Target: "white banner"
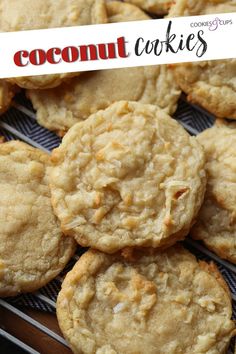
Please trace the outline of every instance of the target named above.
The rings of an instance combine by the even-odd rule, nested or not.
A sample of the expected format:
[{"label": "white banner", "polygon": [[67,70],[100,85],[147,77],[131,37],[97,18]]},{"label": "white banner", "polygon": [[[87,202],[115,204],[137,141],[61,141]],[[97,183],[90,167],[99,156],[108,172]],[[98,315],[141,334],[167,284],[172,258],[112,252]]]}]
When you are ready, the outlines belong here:
[{"label": "white banner", "polygon": [[0,78],[71,72],[150,65],[220,59],[236,58],[236,48],[235,44],[236,30],[236,13],[227,13],[169,19],[164,19],[97,25],[72,27],[27,31],[0,33]]}]

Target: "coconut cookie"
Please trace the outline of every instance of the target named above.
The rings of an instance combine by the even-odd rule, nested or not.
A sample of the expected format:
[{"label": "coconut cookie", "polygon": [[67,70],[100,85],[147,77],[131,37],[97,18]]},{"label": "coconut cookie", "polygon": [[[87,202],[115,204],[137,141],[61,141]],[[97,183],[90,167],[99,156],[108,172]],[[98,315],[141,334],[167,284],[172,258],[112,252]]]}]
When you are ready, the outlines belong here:
[{"label": "coconut cookie", "polygon": [[[188,100],[193,103],[198,104],[210,112],[218,117],[236,119],[236,62],[235,58],[230,60],[224,60],[200,62],[182,64],[173,66],[174,75],[177,82],[181,88],[187,95]],[[220,0],[215,1],[203,0],[198,1],[186,0],[176,0],[176,4],[171,9],[169,17],[182,16],[201,15],[219,13],[236,12],[236,1]],[[216,15],[216,18],[211,26],[212,30],[221,27],[219,20]]]},{"label": "coconut cookie", "polygon": [[103,354],[107,353],[112,354],[178,354],[182,353],[195,354],[225,354],[231,338],[235,333],[235,323],[231,320],[232,306],[228,288],[215,265],[197,261],[191,253],[180,247],[175,246],[161,253],[151,250],[144,253],[133,253],[125,252],[121,254],[107,255],[94,250],[86,252],[67,275],[62,285],[62,289],[57,299],[57,315],[60,327],[75,354]]},{"label": "coconut cookie", "polygon": [[0,80],[0,114],[2,114],[10,107],[12,99],[17,91],[18,90],[16,86],[12,85],[4,80]]},{"label": "coconut cookie", "polygon": [[205,199],[198,216],[197,221],[191,232],[192,236],[203,241],[205,245],[216,253],[221,257],[236,263],[236,176],[235,172],[236,168],[236,153],[235,149],[236,143],[236,129],[225,125],[219,125],[202,132],[197,138],[204,148],[206,155],[206,169],[208,177]]},{"label": "coconut cookie", "polygon": [[135,5],[143,9],[144,10],[154,14],[160,15],[164,15],[168,13],[169,10],[174,2],[175,1],[167,0],[124,0],[125,2],[134,4]]},{"label": "coconut cookie", "polygon": [[28,91],[28,96],[32,102],[34,108],[37,112],[37,119],[40,124],[45,127],[56,132],[60,135],[64,135],[68,129],[78,122],[87,119],[89,115],[98,111],[98,110],[107,108],[111,103],[125,99],[151,104],[155,104],[162,108],[169,114],[173,114],[176,109],[178,100],[180,95],[180,90],[173,80],[172,72],[165,66],[148,66],[146,67],[140,67],[115,69],[84,73],[79,76],[55,89],[46,91],[36,90],[32,90]]},{"label": "coconut cookie", "polygon": [[52,200],[55,212],[60,220],[64,232],[73,235],[79,244],[96,248],[105,252],[111,253],[128,246],[147,247],[155,247],[168,246],[185,237],[202,203],[205,187],[204,157],[202,149],[194,137],[190,137],[186,131],[174,120],[156,106],[148,105],[132,102],[121,101],[113,104],[105,110],[92,115],[86,120],[73,126],[65,136],[60,147],[54,150],[52,155],[53,167],[51,177]]},{"label": "coconut cookie", "polygon": [[60,230],[59,224],[53,213],[50,200],[50,191],[48,185],[48,176],[49,156],[46,154],[19,141],[11,141],[11,142],[0,144],[0,221],[1,225],[0,236],[0,296],[12,296],[20,293],[33,291],[45,285],[57,275],[63,269],[75,250],[75,243],[73,239],[69,237],[65,237]]},{"label": "coconut cookie", "polygon": [[182,64],[174,66],[173,70],[175,78],[180,87],[187,95],[187,99],[192,103],[198,104],[216,116],[222,118],[227,118],[236,119],[236,59],[231,59],[229,60],[211,61],[203,62]]},{"label": "coconut cookie", "polygon": [[[24,0],[19,1],[17,0],[2,0],[0,6],[0,31],[5,32],[40,29],[48,28],[87,25],[101,23],[105,23],[107,18],[104,0],[71,0],[67,1],[63,0],[36,0],[38,1]],[[9,81],[15,83],[24,88],[30,88],[34,89],[39,88],[45,88],[56,87],[66,78],[78,75],[78,73],[70,73],[68,74],[57,74],[49,75],[11,78]]]},{"label": "coconut cookie", "polygon": [[[155,104],[161,107],[169,114],[173,114],[176,109],[178,100],[181,92],[174,80],[172,72],[165,66],[148,66],[146,67],[140,67],[116,69],[107,70],[84,73],[68,82],[55,89],[45,91],[37,90],[29,90],[28,95],[37,113],[37,119],[40,124],[49,129],[55,131],[60,135],[64,135],[67,130],[76,123],[85,119],[91,114],[96,112],[100,109],[105,109],[113,102],[121,100],[139,101],[144,103]],[[106,4],[109,23],[136,20],[144,20],[149,18],[146,14],[136,7],[132,5],[114,1]]]}]

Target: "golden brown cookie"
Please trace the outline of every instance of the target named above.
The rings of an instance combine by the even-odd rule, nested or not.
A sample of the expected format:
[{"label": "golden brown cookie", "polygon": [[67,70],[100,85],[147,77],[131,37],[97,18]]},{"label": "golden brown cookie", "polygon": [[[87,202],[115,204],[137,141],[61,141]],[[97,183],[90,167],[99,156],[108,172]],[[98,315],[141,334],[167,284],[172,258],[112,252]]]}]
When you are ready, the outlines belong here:
[{"label": "golden brown cookie", "polygon": [[160,15],[164,15],[167,14],[171,7],[174,3],[174,0],[124,0],[125,2],[133,4],[143,9],[144,10],[154,14]]},{"label": "golden brown cookie", "polygon": [[28,91],[28,96],[31,100],[37,112],[37,119],[40,124],[45,127],[56,132],[60,135],[64,135],[68,129],[78,122],[87,119],[89,115],[96,112],[100,109],[106,109],[111,103],[125,99],[145,103],[158,105],[168,113],[173,114],[176,109],[178,100],[180,95],[180,90],[173,80],[172,72],[165,66],[148,66],[146,67],[140,67],[116,69],[107,70],[85,73],[67,83],[62,84],[61,86],[55,89],[45,91],[39,90],[32,90]]},{"label": "golden brown cookie", "polygon": [[18,88],[16,86],[12,85],[4,80],[0,80],[0,114],[2,114],[10,107],[12,99],[17,91],[18,91]]},{"label": "golden brown cookie", "polygon": [[[107,22],[107,18],[104,0],[46,0],[39,0],[35,1],[27,0],[10,0],[12,1],[2,0],[0,6],[0,32],[6,32],[39,29],[61,27],[84,25],[103,23]],[[15,83],[24,88],[30,88],[34,89],[39,88],[45,88],[56,87],[66,78],[78,75],[78,73],[68,73],[66,74],[56,74],[39,76],[21,77],[13,78],[9,79],[10,82]]]},{"label": "golden brown cookie", "polygon": [[236,172],[236,128],[230,127],[221,124],[209,129],[198,135],[197,139],[202,145],[205,151],[206,159],[206,170],[208,177],[205,198],[204,202],[198,216],[196,223],[191,231],[192,236],[203,241],[207,247],[214,251],[221,257],[236,263]]},{"label": "golden brown cookie", "polygon": [[50,200],[50,192],[48,184],[49,155],[18,141],[11,141],[11,142],[0,144],[0,219],[1,226],[0,235],[0,296],[13,296],[23,292],[28,292],[33,291],[45,285],[57,275],[63,269],[75,250],[75,243],[73,239],[62,234],[58,221],[53,213]]},{"label": "golden brown cookie", "polygon": [[[236,119],[236,62],[235,58],[230,60],[224,60],[189,63],[176,65],[172,66],[175,78],[180,87],[187,95],[187,99],[191,102],[199,105],[218,117],[225,118],[231,118]],[[202,0],[198,1],[186,0],[176,0],[176,4],[172,7],[169,15],[170,17],[199,15],[220,13],[235,12],[236,10],[236,1],[220,0]],[[220,25],[216,17],[217,24],[213,24],[219,27]]]},{"label": "golden brown cookie", "polygon": [[187,95],[188,101],[195,104],[198,104],[210,112],[218,117],[236,119],[236,59],[231,59],[229,60],[211,61],[181,64],[173,66],[173,70],[175,78],[180,87]]},{"label": "golden brown cookie", "polygon": [[[172,72],[164,65],[162,66],[154,66],[114,69],[84,73],[68,82],[55,89],[45,91],[37,90],[28,90],[28,96],[32,102],[34,107],[37,112],[37,119],[40,124],[49,129],[55,131],[60,135],[64,135],[67,130],[76,123],[85,119],[91,114],[96,112],[100,109],[105,109],[112,103],[123,99],[158,105],[170,114],[174,113],[181,92],[174,80]],[[107,7],[108,19],[110,23],[122,21],[143,20],[150,18],[144,12],[132,5],[114,1],[105,4]]]},{"label": "golden brown cookie", "polygon": [[52,200],[55,212],[60,220],[63,231],[74,236],[78,243],[84,246],[90,246],[106,252],[111,253],[128,246],[145,247],[155,247],[168,246],[185,237],[194,220],[203,200],[205,185],[204,157],[202,149],[194,137],[190,137],[188,133],[174,120],[156,106],[148,105],[132,102],[121,101],[113,104],[105,110],[92,115],[86,120],[73,126],[65,136],[59,148],[54,150],[52,156],[53,166],[50,183],[52,194]]},{"label": "golden brown cookie", "polygon": [[181,247],[175,246],[163,252],[159,252],[152,250],[132,254],[125,252],[112,255],[106,255],[94,250],[86,252],[67,275],[62,285],[62,289],[57,299],[57,315],[60,327],[71,348],[75,354],[145,354],[225,354],[228,347],[230,340],[235,333],[235,324],[231,319],[232,307],[228,288],[215,265],[202,262],[198,262],[192,254]]}]

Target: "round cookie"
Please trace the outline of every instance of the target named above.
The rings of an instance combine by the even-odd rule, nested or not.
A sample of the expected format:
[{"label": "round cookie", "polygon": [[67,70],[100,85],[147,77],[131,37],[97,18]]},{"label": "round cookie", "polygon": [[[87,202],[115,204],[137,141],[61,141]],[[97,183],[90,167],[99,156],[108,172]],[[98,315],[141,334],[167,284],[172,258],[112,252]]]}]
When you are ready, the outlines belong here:
[{"label": "round cookie", "polygon": [[92,115],[86,120],[73,126],[65,136],[60,147],[53,151],[52,156],[53,165],[50,182],[54,210],[60,221],[64,232],[74,236],[78,243],[84,246],[90,246],[105,252],[111,253],[128,246],[139,247],[155,247],[168,246],[185,237],[194,220],[203,200],[205,188],[204,156],[200,144],[183,129],[177,122],[156,106],[148,105],[132,102],[121,101],[113,104],[105,110]]},{"label": "round cookie", "polygon": [[135,5],[143,9],[144,10],[154,14],[160,15],[164,15],[167,14],[171,7],[174,2],[175,1],[167,0],[124,0],[125,2],[134,4]]},{"label": "round cookie", "polygon": [[[107,20],[105,5],[104,0],[51,0],[39,0],[35,1],[27,0],[10,0],[12,1],[2,0],[0,6],[0,28],[1,32],[6,32],[50,28],[85,25],[101,23],[105,23]],[[39,88],[49,88],[57,86],[66,78],[78,75],[78,73],[69,73],[65,74],[56,74],[39,76],[21,77],[13,78],[9,79],[10,82],[15,83],[21,87],[34,89]]]},{"label": "round cookie", "polygon": [[216,116],[222,118],[229,118],[236,119],[236,59],[232,59],[228,60],[223,60],[181,64],[173,66],[173,71],[176,81],[181,88],[187,95],[188,101],[195,104],[198,104]]},{"label": "round cookie", "polygon": [[16,86],[12,85],[4,80],[0,80],[0,114],[2,114],[10,107],[12,99],[17,91],[18,91],[18,88]]},{"label": "round cookie", "polygon": [[[39,90],[29,90],[27,94],[37,112],[37,119],[40,124],[45,127],[56,132],[60,135],[64,135],[67,130],[76,123],[85,119],[91,114],[96,112],[100,109],[106,109],[112,102],[123,100],[137,101],[150,104],[155,104],[164,109],[168,114],[173,114],[176,109],[178,100],[181,92],[174,80],[172,72],[165,65],[160,66],[154,66],[127,68],[106,70],[84,73],[55,89],[45,91]],[[106,3],[109,23],[136,20],[144,20],[149,18],[146,14],[136,7],[132,5],[115,1]]]},{"label": "round cookie", "polygon": [[50,196],[51,198],[48,182],[48,171],[50,158],[47,154],[18,141],[13,141],[0,144],[0,221],[1,225],[0,236],[0,296],[13,296],[23,292],[31,292],[45,285],[57,275],[64,267],[75,251],[75,243],[73,239],[62,234],[58,221],[54,215],[51,205]]},{"label": "round cookie", "polygon": [[[187,99],[194,104],[198,104],[216,116],[222,118],[229,118],[236,119],[236,59],[229,60],[224,60],[190,63],[175,65],[172,66],[175,78],[180,87],[187,95]],[[201,15],[219,13],[236,12],[236,1],[220,0],[215,1],[203,0],[198,1],[186,0],[176,0],[176,4],[172,6],[169,17],[182,16]]]},{"label": "round cookie", "polygon": [[153,250],[133,254],[125,251],[121,254],[107,255],[94,250],[86,252],[67,275],[62,285],[62,289],[57,300],[57,316],[61,330],[75,354],[136,354],[178,354],[182,353],[193,354],[221,354],[226,353],[230,340],[235,333],[235,323],[231,320],[232,306],[228,288],[217,268],[213,263],[198,262],[192,254],[181,247],[175,246],[161,253]]},{"label": "round cookie", "polygon": [[236,131],[235,127],[220,124],[211,128],[198,135],[197,139],[204,149],[206,157],[206,169],[208,177],[205,198],[204,202],[200,210],[196,223],[191,231],[192,237],[202,240],[206,246],[215,252],[222,258],[227,259],[236,264],[236,176],[235,172],[236,168],[236,153],[235,149],[236,143]]}]

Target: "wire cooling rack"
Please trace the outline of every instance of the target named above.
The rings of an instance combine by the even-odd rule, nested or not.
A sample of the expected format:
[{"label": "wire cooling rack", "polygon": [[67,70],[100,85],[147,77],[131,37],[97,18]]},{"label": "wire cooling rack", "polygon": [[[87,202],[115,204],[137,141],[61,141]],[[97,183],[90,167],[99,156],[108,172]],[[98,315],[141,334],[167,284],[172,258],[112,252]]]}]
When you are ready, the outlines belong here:
[{"label": "wire cooling rack", "polygon": [[[35,147],[50,153],[51,150],[59,145],[61,140],[53,133],[37,124],[36,116],[31,104],[26,98],[22,92],[16,98],[10,110],[0,118],[0,134],[6,138],[6,140],[19,139]],[[68,345],[62,336],[29,315],[23,310],[27,307],[49,312],[55,314],[56,304],[56,298],[65,275],[72,267],[83,251],[80,250],[73,258],[66,267],[62,273],[46,286],[33,294],[25,294],[12,298],[0,299],[0,307],[11,314],[13,314],[28,324],[60,344],[68,349]],[[175,117],[180,123],[190,134],[195,135],[213,124],[214,117],[199,107],[187,103],[183,95],[179,102],[178,108]],[[184,243],[186,247],[192,251],[199,259],[210,260],[214,260],[228,284],[231,291],[233,302],[234,318],[236,318],[236,266],[228,262],[221,259],[213,253],[206,249],[201,243],[188,239]],[[21,353],[40,354],[44,354],[36,350],[25,341],[21,340],[5,329],[0,320],[0,336],[15,344],[15,348],[21,348]],[[11,354],[17,353],[12,351]],[[229,353],[233,353],[230,349]]]}]

